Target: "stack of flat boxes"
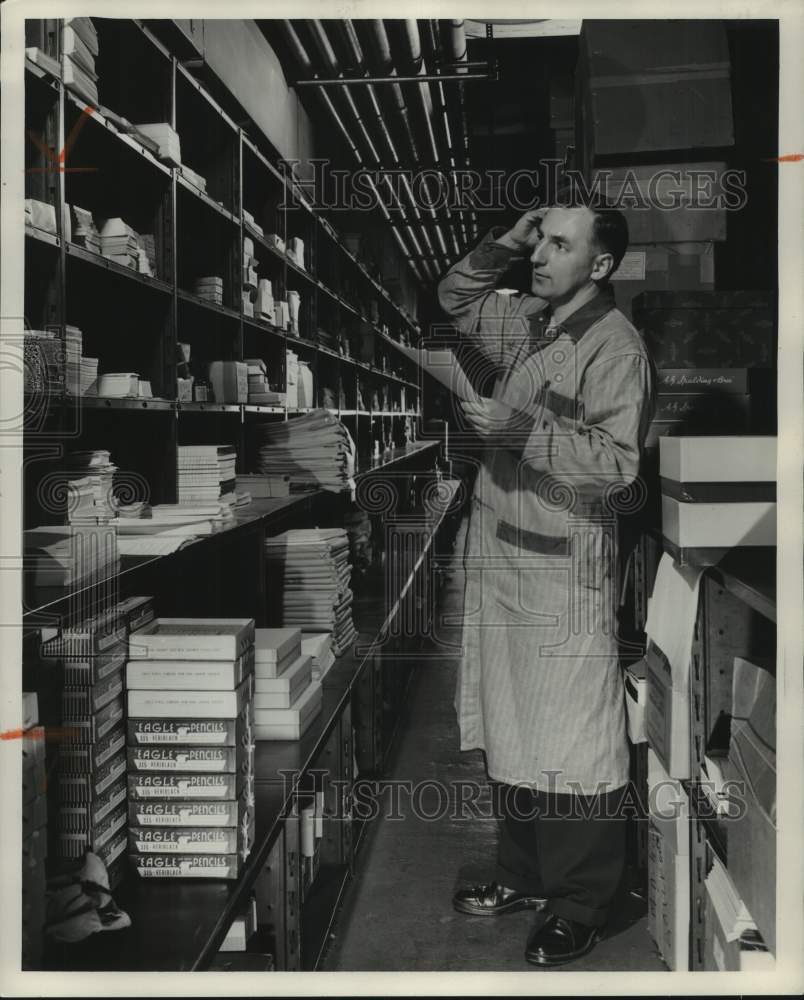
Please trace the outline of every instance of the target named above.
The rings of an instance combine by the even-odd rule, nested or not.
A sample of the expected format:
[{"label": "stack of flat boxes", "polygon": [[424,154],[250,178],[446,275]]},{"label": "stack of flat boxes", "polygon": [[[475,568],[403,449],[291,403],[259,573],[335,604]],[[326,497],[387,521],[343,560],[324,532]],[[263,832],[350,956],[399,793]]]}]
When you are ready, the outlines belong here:
[{"label": "stack of flat boxes", "polygon": [[45,749],[45,728],[38,725],[38,702],[36,694],[25,692],[23,697],[22,770],[22,805],[23,827],[22,852],[22,968],[41,968],[46,894],[47,814]]},{"label": "stack of flat boxes", "polygon": [[642,332],[657,369],[657,408],[648,436],[647,447],[655,447],[660,437],[672,435],[759,433],[772,432],[773,396],[772,373],[776,347],[774,298],[770,293],[749,291],[714,292],[694,291],[685,292],[655,291],[640,294],[633,302],[633,320]]},{"label": "stack of flat boxes", "polygon": [[253,731],[254,619],[160,619],[131,638],[127,676],[128,726],[129,859],[136,873],[145,878],[190,877],[236,879],[254,840],[254,756]]},{"label": "stack of flat boxes", "polygon": [[255,738],[259,740],[271,740],[300,739],[321,709],[321,683],[312,680],[312,656],[302,654],[302,633],[298,628],[256,629]]},{"label": "stack of flat boxes", "polygon": [[106,865],[111,889],[123,879],[126,841],[126,787],[124,677],[128,631],[153,617],[150,598],[133,598],[73,628],[63,630],[61,635],[43,644],[43,657],[57,659],[63,673],[61,732],[58,753],[58,857],[63,861],[79,859],[89,849]]},{"label": "stack of flat boxes", "polygon": [[[601,192],[625,211],[630,233],[629,254],[614,277],[618,307],[630,317],[633,297],[649,289],[707,290],[714,287],[715,245],[726,240],[726,212],[734,197],[723,178],[726,167],[724,151],[734,144],[729,52],[725,27],[717,21],[702,23],[692,30],[684,22],[637,20],[626,22],[584,20],[579,42],[575,109],[577,162],[588,185],[601,184]],[[715,148],[719,158],[703,161]]]}]

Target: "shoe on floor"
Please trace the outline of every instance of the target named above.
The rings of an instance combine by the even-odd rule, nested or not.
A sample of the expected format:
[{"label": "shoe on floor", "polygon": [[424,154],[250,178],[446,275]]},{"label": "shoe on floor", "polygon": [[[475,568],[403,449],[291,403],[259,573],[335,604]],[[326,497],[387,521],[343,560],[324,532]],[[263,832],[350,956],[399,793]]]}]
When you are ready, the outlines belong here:
[{"label": "shoe on floor", "polygon": [[525,958],[530,963],[543,966],[558,966],[572,961],[590,952],[601,936],[601,928],[593,927],[555,915],[551,913],[531,931],[526,945]]},{"label": "shoe on floor", "polygon": [[495,882],[471,886],[460,890],[453,897],[454,908],[461,913],[480,916],[496,916],[524,909],[540,909],[546,905],[546,900],[502,886]]}]

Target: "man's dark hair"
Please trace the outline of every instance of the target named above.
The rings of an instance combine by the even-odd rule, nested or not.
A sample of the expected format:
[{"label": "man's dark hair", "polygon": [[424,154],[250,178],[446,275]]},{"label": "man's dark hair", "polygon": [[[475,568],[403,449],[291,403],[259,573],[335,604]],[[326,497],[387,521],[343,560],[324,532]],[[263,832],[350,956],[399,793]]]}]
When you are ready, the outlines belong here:
[{"label": "man's dark hair", "polygon": [[629,237],[628,225],[624,215],[620,210],[608,205],[605,199],[598,194],[592,193],[591,196],[579,188],[578,184],[572,183],[559,187],[555,202],[559,206],[569,208],[585,207],[594,213],[593,239],[602,253],[610,253],[613,258],[613,266],[606,279],[607,281],[617,269],[623,258],[628,247]]}]

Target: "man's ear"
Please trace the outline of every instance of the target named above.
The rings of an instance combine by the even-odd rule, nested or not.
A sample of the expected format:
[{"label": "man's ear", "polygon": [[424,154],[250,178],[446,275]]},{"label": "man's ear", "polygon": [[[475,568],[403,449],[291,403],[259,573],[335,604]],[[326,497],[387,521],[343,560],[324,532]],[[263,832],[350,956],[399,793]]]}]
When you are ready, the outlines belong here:
[{"label": "man's ear", "polygon": [[596,255],[591,275],[591,279],[598,282],[603,281],[608,278],[614,269],[614,259],[612,253],[605,252],[600,254]]}]

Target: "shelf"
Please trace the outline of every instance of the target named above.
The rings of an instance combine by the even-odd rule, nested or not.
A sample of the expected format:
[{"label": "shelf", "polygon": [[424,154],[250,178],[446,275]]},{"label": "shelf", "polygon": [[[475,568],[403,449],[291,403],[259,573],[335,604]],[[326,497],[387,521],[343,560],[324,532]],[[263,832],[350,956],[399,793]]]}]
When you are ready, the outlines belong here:
[{"label": "shelf", "polygon": [[81,407],[89,409],[106,409],[139,411],[143,410],[168,412],[177,409],[177,401],[158,398],[112,397],[84,396],[73,397],[71,396],[64,399],[65,404],[74,401],[80,403]]},{"label": "shelf", "polygon": [[240,314],[236,311],[228,307],[199,297],[182,289],[178,289],[178,296],[179,300],[208,311],[233,320],[240,320]]},{"label": "shelf", "polygon": [[190,401],[177,402],[176,407],[179,414],[183,413],[200,413],[204,412],[225,413],[240,413],[242,404],[234,404],[210,402]]},{"label": "shelf", "polygon": [[276,414],[285,415],[285,407],[281,406],[262,405],[252,404],[246,404],[242,407],[245,414]]},{"label": "shelf", "polygon": [[233,213],[213,199],[207,194],[196,187],[191,183],[182,175],[180,166],[176,170],[176,175],[178,184],[182,189],[195,198],[201,203],[215,212],[221,217],[235,226],[239,226],[239,220]]},{"label": "shelf", "polygon": [[102,256],[70,242],[66,242],[65,246],[68,257],[81,261],[102,270],[130,280],[134,283],[157,291],[170,294],[172,290],[172,286],[159,278],[139,273]]},{"label": "shelf", "polygon": [[61,246],[61,239],[57,235],[25,225],[25,236],[42,244],[57,248]]},{"label": "shelf", "polygon": [[257,331],[282,338],[284,340],[287,336],[285,331],[263,320],[243,315],[243,322]]},{"label": "shelf", "polygon": [[141,157],[144,161],[167,177],[171,177],[171,168],[159,161],[150,150],[138,140],[135,134],[122,131],[99,110],[89,105],[75,94],[65,89],[65,99],[77,109],[85,114],[93,121],[110,134],[125,144]]}]

